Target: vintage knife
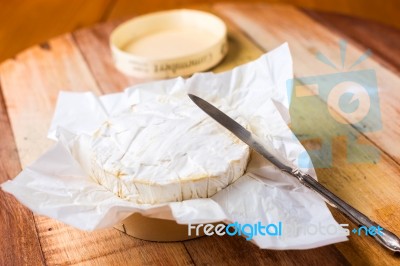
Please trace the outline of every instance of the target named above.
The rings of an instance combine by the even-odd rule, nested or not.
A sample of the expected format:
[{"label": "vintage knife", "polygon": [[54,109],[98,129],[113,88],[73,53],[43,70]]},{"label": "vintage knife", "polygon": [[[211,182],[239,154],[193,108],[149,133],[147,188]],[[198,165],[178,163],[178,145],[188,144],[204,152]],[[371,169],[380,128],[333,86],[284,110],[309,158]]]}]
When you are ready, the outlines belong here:
[{"label": "vintage knife", "polygon": [[[188,95],[194,103],[212,118],[231,132],[248,145],[254,150],[268,160],[282,171],[290,174],[298,179],[300,183],[322,196],[329,204],[337,208],[358,226],[364,226],[368,228],[382,228],[380,235],[374,229],[375,235],[372,237],[382,245],[392,251],[396,252],[400,252],[400,239],[390,231],[383,228],[379,225],[371,220],[365,215],[342,200],[309,175],[302,172],[298,169],[294,167],[291,167],[274,156],[268,149],[267,145],[262,143],[259,138],[247,130],[234,120],[211,104],[197,96],[190,94]],[[369,235],[373,236],[373,232]]]}]

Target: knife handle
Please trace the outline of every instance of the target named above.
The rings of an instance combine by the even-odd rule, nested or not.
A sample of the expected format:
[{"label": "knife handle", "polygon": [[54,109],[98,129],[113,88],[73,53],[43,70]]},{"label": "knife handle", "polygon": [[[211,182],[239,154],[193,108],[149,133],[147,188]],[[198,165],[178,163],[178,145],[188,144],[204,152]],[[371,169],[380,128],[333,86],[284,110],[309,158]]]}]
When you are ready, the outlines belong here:
[{"label": "knife handle", "polygon": [[382,245],[392,251],[396,252],[400,252],[400,239],[393,233],[385,229],[378,224],[371,220],[365,215],[338,197],[309,175],[302,172],[298,169],[292,169],[289,173],[293,176],[297,178],[301,183],[321,196],[331,205],[335,207],[345,215],[357,225],[360,226],[364,226],[368,228],[374,227],[378,228],[378,226],[383,229],[380,234],[375,232],[374,239]]}]

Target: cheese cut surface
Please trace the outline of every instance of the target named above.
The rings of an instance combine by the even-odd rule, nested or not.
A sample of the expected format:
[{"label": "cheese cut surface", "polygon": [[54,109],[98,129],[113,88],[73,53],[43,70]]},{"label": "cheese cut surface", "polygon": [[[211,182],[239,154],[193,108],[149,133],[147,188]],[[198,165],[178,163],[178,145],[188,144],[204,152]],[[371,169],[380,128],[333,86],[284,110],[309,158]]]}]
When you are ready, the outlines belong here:
[{"label": "cheese cut surface", "polygon": [[[250,154],[249,147],[205,114],[188,99],[180,99],[166,96],[135,105],[111,118],[102,125],[92,137],[90,141],[90,171],[93,179],[120,197],[127,200],[142,204],[153,204],[180,201],[190,199],[210,197],[236,180],[244,173]],[[248,126],[234,111],[220,106],[221,109],[244,126]]]}]

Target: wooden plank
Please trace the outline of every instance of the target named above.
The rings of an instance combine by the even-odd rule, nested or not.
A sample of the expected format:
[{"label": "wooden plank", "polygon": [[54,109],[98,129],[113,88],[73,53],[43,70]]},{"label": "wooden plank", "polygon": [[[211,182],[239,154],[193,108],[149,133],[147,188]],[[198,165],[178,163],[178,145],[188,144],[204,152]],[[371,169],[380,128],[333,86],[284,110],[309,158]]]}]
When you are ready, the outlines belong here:
[{"label": "wooden plank", "polygon": [[[228,20],[225,20],[228,30],[228,52],[226,56],[221,63],[216,66],[212,69],[210,71],[217,73],[230,70],[237,66],[250,62],[258,58],[263,54],[262,50],[241,32],[239,28]],[[209,6],[198,7],[205,11],[210,12],[219,15]]]},{"label": "wooden plank", "polygon": [[204,237],[195,240],[185,241],[185,245],[194,261],[197,265],[348,265],[348,262],[334,246],[326,246],[314,249],[304,250],[291,250],[285,251],[267,250],[263,250],[245,240],[244,238],[237,236],[232,237],[228,236],[215,236],[211,237]]},{"label": "wooden plank", "polygon": [[106,0],[86,0],[88,1],[74,0],[68,1],[68,4],[58,1],[45,0],[25,1],[10,1],[0,0],[0,25],[3,25],[0,30],[0,62],[13,56],[17,53],[26,48],[54,37],[81,27],[87,26],[102,20],[104,15],[108,14],[107,10],[110,8],[114,1]]},{"label": "wooden plank", "polygon": [[[247,0],[246,3],[258,3],[262,2],[267,3],[284,3],[320,11],[333,12],[370,19],[386,23],[386,24],[400,27],[400,23],[398,20],[398,14],[400,7],[396,0],[386,0],[384,4],[376,0],[368,1],[368,5],[362,0],[355,0],[351,1],[345,0],[328,1],[310,0]],[[213,1],[207,0],[188,0],[184,1],[170,0],[167,1],[159,0],[148,1],[145,6],[140,2],[136,2],[128,0],[118,0],[113,7],[106,19],[111,20],[124,16],[128,16],[132,14],[139,14],[161,10],[186,7],[186,6],[198,4],[213,3]],[[235,0],[230,2],[244,2]],[[221,3],[225,1],[217,1]]]},{"label": "wooden plank", "polygon": [[40,232],[43,249],[46,257],[46,263],[49,265],[68,265],[72,264],[85,265],[188,265],[192,264],[192,260],[186,251],[182,243],[178,242],[170,243],[164,243],[150,242],[136,239],[114,229],[110,229],[90,232],[83,232],[70,227],[58,222],[42,217],[37,217],[37,222]]},{"label": "wooden plank", "polygon": [[6,60],[0,67],[0,74],[2,78],[2,83],[4,96],[19,153],[23,167],[32,162],[54,143],[46,137],[55,106],[59,91],[63,90],[72,91],[91,91],[100,94],[95,81],[91,76],[79,52],[74,46],[70,35],[65,36],[55,39],[41,46],[36,46],[17,56],[15,60]]},{"label": "wooden plank", "polygon": [[[12,196],[0,190],[0,234],[1,238],[0,245],[1,254],[0,259],[0,265],[44,265],[44,260],[32,212],[24,207]],[[0,86],[0,130],[1,134],[0,145],[0,184],[12,178],[21,170],[17,151],[13,136]]]},{"label": "wooden plank", "polygon": [[[302,77],[324,75],[348,70],[344,69],[336,70],[329,66],[318,61],[315,56],[319,50],[337,65],[341,65],[339,42],[341,37],[316,22],[298,10],[290,6],[274,5],[219,4],[215,7],[220,13],[227,16],[244,30],[256,43],[266,51],[273,49],[283,42],[288,42],[292,53],[294,64],[294,72],[297,77]],[[398,103],[400,99],[400,93],[394,84],[400,84],[400,78],[395,74],[375,61],[373,56],[357,66],[353,70],[366,69],[372,69],[376,74],[379,91],[381,121],[382,119],[382,130],[366,133],[369,139],[383,150],[400,162],[400,142],[393,142],[400,131],[400,121],[393,119],[398,113]],[[346,61],[345,65],[347,68],[361,56],[364,52],[350,43],[347,46]],[[379,120],[374,119],[361,124],[364,128],[380,128]],[[337,106],[329,106],[336,110]]]},{"label": "wooden plank", "polygon": [[[334,137],[332,146],[334,162],[332,168],[320,168],[316,170],[320,182],[337,195],[350,204],[364,213],[372,219],[396,234],[400,236],[400,219],[396,218],[397,212],[400,205],[400,180],[398,176],[400,172],[400,166],[384,153],[378,163],[353,164],[349,162],[346,155],[347,141],[345,137]],[[359,265],[374,264],[395,265],[397,258],[391,254],[368,236],[358,236],[350,234],[350,241],[335,245],[346,257],[351,264]],[[320,136],[331,136],[331,132],[335,130],[336,125],[324,122],[325,116],[321,110],[327,106],[323,101],[316,97],[308,101],[309,108],[299,105],[291,105],[292,118],[297,120],[301,127],[296,127],[294,133],[298,135],[311,130],[318,132]],[[339,223],[350,223],[349,229],[357,227],[335,209],[331,208],[332,212]],[[350,126],[347,133],[349,137],[358,137],[360,133]],[[365,136],[361,136],[358,141],[365,144],[373,145]],[[320,145],[316,139],[305,143],[307,147]],[[361,152],[359,156],[367,156]],[[311,120],[309,114],[313,113]],[[315,158],[321,160],[324,158]]]},{"label": "wooden plank", "polygon": [[[233,21],[257,43],[266,50],[268,50],[285,41],[289,41],[294,61],[295,74],[302,76],[308,71],[308,75],[322,73],[321,66],[313,62],[313,54],[316,49],[323,49],[329,56],[335,48],[334,42],[339,38],[314,22],[295,9],[282,7],[261,5],[257,6],[220,4],[216,6],[217,11],[228,17]],[[398,219],[394,219],[394,212],[400,205],[398,195],[400,191],[400,181],[397,177],[400,172],[400,168],[397,162],[382,152],[380,162],[376,163],[354,165],[349,163],[346,156],[346,139],[339,137],[333,140],[333,168],[317,169],[320,182],[325,185],[339,196],[397,234],[400,233]],[[297,120],[300,127],[294,128],[297,135],[310,131],[319,132],[321,137],[326,136],[331,136],[331,132],[336,130],[335,125],[326,123],[323,111],[327,106],[319,97],[314,97],[308,102],[307,106],[295,105],[291,107],[292,120]],[[335,245],[346,257],[353,264],[374,264],[383,263],[388,265],[395,264],[396,258],[387,253],[376,243],[365,237],[359,237],[353,236],[349,242]],[[359,138],[358,142],[373,145],[372,142],[358,132],[352,127],[348,127],[346,134],[350,137]],[[394,112],[391,99],[386,94],[381,100],[383,113]],[[397,79],[394,74],[372,62],[373,67],[378,68],[379,74],[396,83]],[[386,152],[386,147],[396,139],[394,132],[387,133],[389,129],[385,128],[385,136],[387,143],[379,142]],[[347,222],[335,209],[334,215],[342,222]],[[310,140],[307,144],[311,146],[319,146],[318,140]],[[383,85],[384,89],[390,89],[385,81]],[[355,53],[356,48],[350,48],[350,53]],[[392,97],[396,97],[396,93],[392,93]],[[284,22],[281,17],[285,17]]]},{"label": "wooden plank", "polygon": [[129,86],[142,82],[142,80],[124,75],[116,69],[112,58],[109,43],[109,36],[114,28],[122,22],[122,20],[96,25],[93,27],[79,30],[73,33],[73,37],[93,76],[95,77],[99,87],[103,93],[111,93],[120,91]]},{"label": "wooden plank", "polygon": [[387,68],[396,73],[400,73],[400,41],[400,29],[381,24],[376,22],[337,14],[325,13],[308,10],[303,10],[307,15],[311,17],[319,23],[327,27],[339,35],[343,35],[347,39],[351,39],[354,44],[358,44],[362,50],[371,49],[376,56],[375,59],[380,59],[378,62],[382,64]]},{"label": "wooden plank", "polygon": [[[92,91],[100,95],[100,91],[84,60],[70,35],[65,35],[54,39],[44,46],[33,47],[21,54],[14,60],[7,61],[0,66],[4,96],[22,165],[26,165],[34,160],[53,143],[45,138],[47,132],[59,90],[76,91]],[[161,244],[142,241],[125,236],[117,230],[112,229],[89,233],[85,233],[45,217],[35,216],[38,231],[46,263],[53,265],[78,264],[129,264],[133,263],[142,264],[191,264],[191,259],[182,243]],[[14,250],[25,248],[21,245]],[[15,173],[9,177],[13,177]]]}]

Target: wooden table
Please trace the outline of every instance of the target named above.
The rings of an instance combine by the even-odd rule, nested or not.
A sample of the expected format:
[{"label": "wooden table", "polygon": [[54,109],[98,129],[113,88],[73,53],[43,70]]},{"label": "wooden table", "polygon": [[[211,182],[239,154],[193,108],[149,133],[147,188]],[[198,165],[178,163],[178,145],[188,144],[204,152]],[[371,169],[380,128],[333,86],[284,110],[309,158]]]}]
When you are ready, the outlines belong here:
[{"label": "wooden table", "polygon": [[[294,61],[294,72],[297,77],[331,73],[340,70],[333,70],[315,59],[316,52],[320,51],[336,62],[340,62],[338,41],[342,38],[349,40],[346,60],[353,61],[361,55],[366,48],[373,47],[375,54],[358,67],[375,70],[378,82],[383,129],[377,132],[367,133],[360,132],[354,127],[350,127],[345,135],[357,137],[359,142],[375,146],[380,152],[380,159],[374,163],[351,164],[346,161],[346,138],[339,136],[333,140],[333,168],[317,169],[320,182],[351,204],[400,236],[400,123],[399,32],[378,26],[373,23],[336,16],[303,11],[289,6],[232,4],[218,4],[201,8],[215,13],[224,19],[229,26],[230,51],[227,58],[212,71],[218,72],[252,60],[286,41],[289,43]],[[261,250],[241,237],[205,237],[189,241],[172,243],[155,243],[135,239],[113,229],[91,232],[82,232],[51,219],[33,214],[8,195],[0,190],[0,265],[36,265],[91,264],[102,265],[161,264],[224,264],[233,265],[256,264],[278,264],[287,265],[302,264],[325,265],[348,264],[399,264],[400,260],[367,237],[350,236],[350,241],[305,251],[281,251]],[[52,141],[45,139],[59,90],[92,91],[99,95],[119,91],[128,86],[142,81],[122,75],[114,68],[108,45],[108,37],[111,31],[118,23],[107,23],[61,36],[34,47],[1,64],[0,69],[1,92],[0,97],[0,181],[11,179],[25,166],[30,163],[52,145]],[[316,111],[312,119],[308,119],[309,107],[303,106],[293,110],[300,118],[303,126],[328,135],[330,129]],[[341,223],[350,222],[333,208],[334,217]],[[318,147],[318,139],[303,142],[306,147]],[[313,108],[328,108],[322,100],[315,100]],[[301,129],[295,133],[301,135]]]}]

